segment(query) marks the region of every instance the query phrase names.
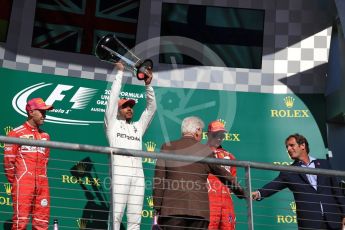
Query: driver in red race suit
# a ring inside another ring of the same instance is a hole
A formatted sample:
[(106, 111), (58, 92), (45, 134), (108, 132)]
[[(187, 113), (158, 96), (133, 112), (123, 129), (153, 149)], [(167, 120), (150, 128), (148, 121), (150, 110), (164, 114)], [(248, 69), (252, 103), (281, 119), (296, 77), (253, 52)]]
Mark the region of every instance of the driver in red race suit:
[[(50, 199), (47, 172), (47, 165), (50, 151), (49, 148), (11, 144), (5, 144), (4, 151), (4, 165), (6, 177), (12, 186), (13, 213), (12, 222), (12, 230), (25, 230), (30, 219), (30, 214), (32, 218), (32, 230), (47, 230), (49, 225), (50, 207)], [(50, 135), (39, 128), (44, 122), (46, 111), (54, 108), (50, 105), (46, 105), (44, 101), (40, 98), (34, 98), (27, 102), (26, 109), (28, 117), (26, 122), (22, 125), (12, 130), (8, 135), (10, 137), (23, 138), (39, 140), (50, 140)]]
[[(234, 230), (236, 223), (236, 219), (233, 202), (231, 196), (231, 192), (228, 187), (223, 184), (215, 175), (209, 174), (208, 179), (209, 190), (210, 213), (210, 217), (209, 230)], [(226, 159), (235, 160), (234, 156), (221, 147), (221, 144), (225, 136), (226, 131), (223, 123), (217, 120), (210, 123), (208, 127), (208, 140), (207, 145), (212, 149), (214, 153), (216, 158), (222, 159)], [(227, 170), (231, 176), (236, 177), (236, 167), (230, 166), (222, 166)]]

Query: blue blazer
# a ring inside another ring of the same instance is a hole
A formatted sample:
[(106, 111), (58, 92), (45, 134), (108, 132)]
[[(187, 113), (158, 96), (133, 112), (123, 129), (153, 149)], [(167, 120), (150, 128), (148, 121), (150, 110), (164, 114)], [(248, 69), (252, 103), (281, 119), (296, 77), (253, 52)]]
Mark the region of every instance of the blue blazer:
[[(259, 190), (262, 198), (268, 197), (283, 189), (288, 188), (292, 191), (296, 204), (296, 210), (298, 226), (299, 229), (320, 229), (321, 221), (325, 218), (330, 228), (341, 229), (341, 222), (343, 217), (345, 217), (345, 198), (340, 188), (336, 178), (331, 176), (317, 175), (317, 190), (314, 189), (309, 182), (307, 176), (304, 174), (285, 172), (281, 172), (279, 176)], [(318, 159), (314, 160), (315, 168), (327, 169), (331, 169), (330, 165), (327, 160)], [(301, 162), (295, 161), (291, 166), (301, 166)], [(322, 205), (324, 217), (323, 218), (320, 202)]]

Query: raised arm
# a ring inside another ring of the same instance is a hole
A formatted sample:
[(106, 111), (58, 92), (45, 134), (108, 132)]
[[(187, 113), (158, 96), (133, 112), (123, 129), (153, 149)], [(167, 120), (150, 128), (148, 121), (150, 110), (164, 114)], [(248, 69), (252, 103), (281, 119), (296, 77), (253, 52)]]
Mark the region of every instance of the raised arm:
[(151, 70), (147, 70), (146, 75), (149, 76), (149, 77), (145, 79), (146, 97), (146, 107), (141, 116), (139, 120), (140, 126), (141, 124), (143, 135), (152, 120), (154, 115), (156, 111), (156, 103), (155, 94), (153, 89), (151, 85), (150, 85), (153, 75)]
[[(118, 71), (116, 75), (115, 76), (115, 80), (113, 81), (109, 97), (107, 104), (104, 120), (105, 128), (111, 127), (113, 122), (117, 119), (118, 107), (119, 96), (122, 84), (123, 73), (123, 69), (121, 66), (119, 67), (117, 66)], [(122, 65), (123, 64), (119, 64), (117, 65)]]

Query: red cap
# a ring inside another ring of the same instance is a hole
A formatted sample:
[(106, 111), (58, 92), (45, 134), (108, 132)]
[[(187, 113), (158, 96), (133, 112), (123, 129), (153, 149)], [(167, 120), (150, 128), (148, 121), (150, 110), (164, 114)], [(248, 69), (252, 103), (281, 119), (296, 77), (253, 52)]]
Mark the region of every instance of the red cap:
[(27, 103), (26, 107), (26, 111), (35, 110), (52, 110), (53, 108), (53, 106), (51, 105), (46, 105), (42, 98), (34, 98), (30, 100)]
[(212, 121), (208, 126), (208, 132), (219, 132), (221, 131), (226, 132), (228, 131), (224, 128), (224, 124), (221, 122), (217, 120), (216, 121)]
[(118, 106), (119, 108), (123, 106), (124, 104), (128, 104), (132, 107), (136, 104), (135, 100), (131, 99), (123, 98), (118, 101)]

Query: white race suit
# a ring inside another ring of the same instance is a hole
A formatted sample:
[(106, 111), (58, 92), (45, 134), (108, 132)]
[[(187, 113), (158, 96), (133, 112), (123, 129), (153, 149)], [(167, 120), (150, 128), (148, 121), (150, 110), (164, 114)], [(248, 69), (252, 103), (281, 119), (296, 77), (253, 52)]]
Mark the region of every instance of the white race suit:
[[(119, 230), (125, 208), (127, 204), (127, 230), (140, 229), (142, 207), (144, 198), (145, 186), (144, 176), (141, 157), (137, 157), (113, 155), (111, 160), (112, 164), (112, 191), (113, 213), (113, 230)], [(110, 95), (108, 102), (104, 120), (105, 124), (105, 131), (110, 147), (123, 148), (127, 149), (142, 150), (142, 138), (153, 117), (156, 110), (156, 104), (155, 95), (152, 87), (146, 84), (146, 107), (138, 121), (127, 123), (126, 120), (119, 118), (118, 113), (118, 106), (119, 96), (122, 84), (123, 72), (118, 71), (113, 82)]]

